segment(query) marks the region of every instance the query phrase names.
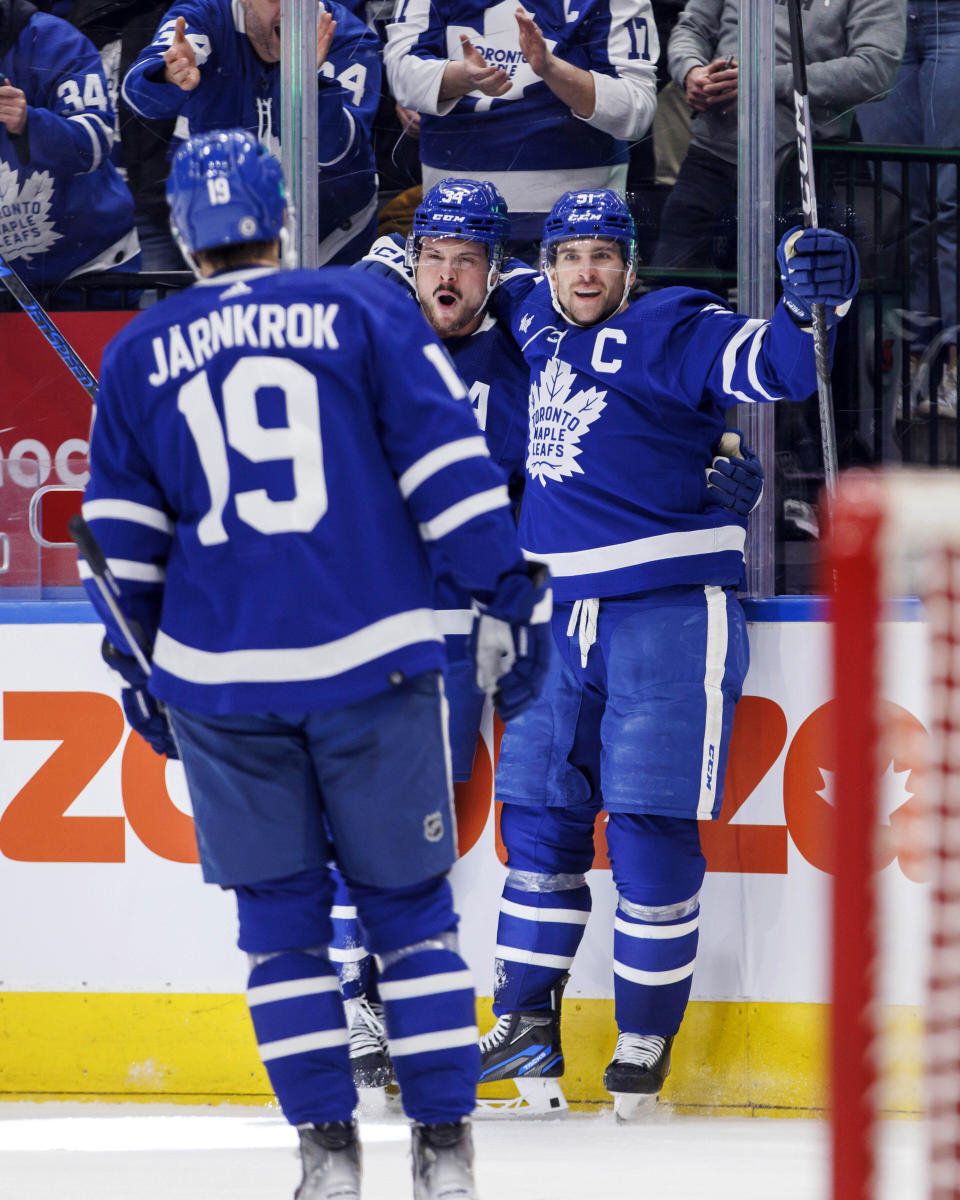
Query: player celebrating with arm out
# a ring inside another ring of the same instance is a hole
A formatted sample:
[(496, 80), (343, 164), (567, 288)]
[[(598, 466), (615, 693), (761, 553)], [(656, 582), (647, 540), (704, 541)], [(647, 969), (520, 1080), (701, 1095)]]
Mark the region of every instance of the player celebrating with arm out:
[(699, 895), (705, 869), (697, 822), (718, 817), (733, 716), (748, 666), (747, 626), (735, 591), (742, 578), (746, 517), (721, 505), (704, 480), (703, 461), (723, 430), (725, 409), (739, 403), (806, 398), (816, 386), (810, 305), (824, 302), (833, 325), (859, 286), (856, 253), (845, 237), (823, 229), (785, 236), (778, 252), (785, 294), (770, 321), (735, 314), (708, 293), (672, 287), (628, 301), (634, 275), (635, 235), (631, 213), (616, 192), (569, 192), (556, 203), (544, 225), (542, 276), (516, 273), (500, 285), (504, 313), (531, 369), (530, 428), (520, 532), (525, 554), (549, 564), (554, 580), (556, 653), (542, 695), (505, 733), (495, 780), (508, 866), (498, 925), (494, 1029), (482, 1038), (482, 1082), (514, 1077), (530, 1105), (563, 1108), (560, 996), (592, 906), (586, 875), (594, 860), (593, 829), (601, 808), (609, 814), (606, 835), (618, 901), (613, 940), (617, 1046), (603, 1079), (624, 1118), (660, 1093), (690, 992), (698, 941)]
[[(146, 311), (112, 340), (104, 354), (83, 512), (119, 582), (119, 604), (140, 624), (154, 659), (148, 682), (95, 588), (90, 593), (107, 627), (106, 656), (130, 684), (124, 696), (127, 714), (161, 752), (180, 753), (190, 793), (204, 878), (236, 893), (240, 946), (251, 962), (247, 998), (260, 1051), (284, 1114), (299, 1129), (304, 1173), (297, 1200), (358, 1200), (360, 1168), (346, 1022), (329, 947), (333, 888), (327, 862), (335, 858), (347, 879), (378, 966), (392, 1057), (413, 1134), (415, 1200), (475, 1198), (469, 1125), (479, 1064), (471, 976), (457, 949), (457, 920), (447, 875), (456, 851), (442, 685), (443, 641), (435, 615), (427, 548), (444, 555), (452, 575), (482, 606), (473, 638), (479, 680), (506, 716), (520, 711), (539, 691), (550, 650), (547, 573), (522, 559), (505, 482), (475, 425), (460, 381), (433, 335), (404, 296), (381, 281), (340, 270), (277, 271), (285, 207), (280, 165), (245, 132), (232, 131), (190, 139), (175, 157), (168, 187), (174, 231), (200, 272), (197, 286)], [(390, 347), (405, 346), (404, 371), (397, 372)], [(165, 730), (157, 704), (166, 704), (176, 743)]]

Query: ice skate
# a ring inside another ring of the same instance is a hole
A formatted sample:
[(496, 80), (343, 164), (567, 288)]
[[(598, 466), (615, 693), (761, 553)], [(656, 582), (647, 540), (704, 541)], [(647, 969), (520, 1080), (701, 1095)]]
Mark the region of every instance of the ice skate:
[(673, 1037), (627, 1033), (620, 1033), (612, 1060), (605, 1070), (603, 1081), (604, 1086), (614, 1097), (614, 1109), (618, 1121), (628, 1121), (648, 1114), (655, 1109), (659, 1094), (670, 1071)]
[(382, 1004), (369, 1002), (365, 996), (345, 1001), (344, 1005), (350, 1034), (350, 1058), (354, 1084), (359, 1089), (381, 1089), (393, 1082), (394, 1077), (384, 1022)]
[(412, 1143), (414, 1200), (477, 1200), (473, 1170), (474, 1151), (470, 1123), (465, 1119), (461, 1121), (430, 1125), (415, 1123), (412, 1130)]
[(293, 1200), (360, 1200), (361, 1158), (356, 1122), (327, 1122), (318, 1126), (308, 1125), (299, 1127), (301, 1157), (303, 1168), (303, 1177)]
[(480, 1084), (512, 1078), (516, 1084), (519, 1097), (511, 1100), (485, 1099), (478, 1101), (478, 1112), (522, 1111), (530, 1115), (549, 1116), (561, 1115), (568, 1111), (568, 1104), (557, 1079), (563, 1075), (565, 1067), (560, 1037), (560, 1009), (563, 990), (569, 977), (564, 976), (551, 992), (551, 1007), (547, 1010), (515, 1011), (501, 1015), (493, 1028), (480, 1039), (481, 1061)]

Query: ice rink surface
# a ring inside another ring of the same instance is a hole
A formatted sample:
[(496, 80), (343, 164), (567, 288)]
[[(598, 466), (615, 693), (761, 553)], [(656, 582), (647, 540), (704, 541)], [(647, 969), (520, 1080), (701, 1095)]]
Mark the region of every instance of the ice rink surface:
[[(611, 1112), (574, 1113), (553, 1122), (504, 1117), (474, 1120), (479, 1200), (718, 1200), (722, 1197), (752, 1200), (827, 1200), (828, 1128), (820, 1120), (687, 1116), (661, 1111), (639, 1123), (618, 1127)], [(300, 1177), (295, 1132), (272, 1110), (234, 1106), (194, 1107), (150, 1104), (0, 1104), (0, 1198), (10, 1200), (290, 1200)], [(364, 1200), (407, 1200), (411, 1197), (408, 1126), (401, 1114), (361, 1117), (364, 1156)], [(879, 1200), (917, 1200), (925, 1194), (920, 1182), (921, 1126), (898, 1121), (885, 1124)]]

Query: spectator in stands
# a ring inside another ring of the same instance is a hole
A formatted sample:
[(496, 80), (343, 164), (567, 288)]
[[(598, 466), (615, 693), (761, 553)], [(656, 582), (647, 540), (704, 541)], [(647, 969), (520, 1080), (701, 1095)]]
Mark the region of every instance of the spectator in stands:
[[(738, 134), (737, 109), (740, 0), (688, 0), (668, 42), (668, 69), (676, 85), (683, 88), (693, 113), (691, 145), (664, 209), (654, 265), (670, 267), (710, 265), (712, 244), (720, 229), (736, 227)], [(802, 9), (810, 105), (815, 139), (847, 141), (851, 130), (854, 106), (883, 94), (892, 82), (903, 49), (905, 0), (809, 0)], [(781, 166), (796, 138), (793, 104), (793, 78), (787, 10), (781, 0), (775, 12), (775, 145), (777, 166)]]
[(510, 3), (478, 5), (459, 0), (400, 0), (383, 57), (391, 88), (398, 103), (421, 114), (420, 153), (424, 191), (447, 176), (489, 180), (500, 190), (510, 208), (514, 249), (539, 240), (543, 219), (556, 199), (568, 189), (625, 189), (630, 143), (648, 130), (655, 110), (658, 43), (650, 0), (599, 1), (591, 5), (557, 2), (538, 9), (536, 22), (531, 13)]
[[(46, 293), (58, 287), (57, 307), (81, 307), (87, 302), (82, 291), (64, 284), (84, 272), (139, 270), (140, 257), (131, 195), (109, 159), (115, 117), (98, 55), (91, 42), (63, 19), (39, 11), (25, 0), (0, 0), (0, 253), (33, 292)], [(91, 303), (109, 308), (119, 302), (118, 293), (90, 293)]]
[(76, 0), (68, 8), (65, 19), (85, 34), (99, 51), (111, 100), (117, 112), (116, 138), (112, 158), (133, 194), (143, 271), (183, 271), (185, 264), (171, 234), (165, 192), (174, 127), (174, 120), (153, 121), (133, 113), (119, 93), (121, 79), (143, 49), (149, 44), (170, 0), (148, 3), (141, 0)]
[[(937, 170), (936, 213), (931, 211), (927, 169), (924, 165), (911, 166), (909, 227), (913, 235), (910, 254), (911, 306), (915, 320), (907, 336), (913, 335), (911, 372), (918, 412), (930, 408), (931, 369), (945, 349), (945, 361), (936, 391), (938, 409), (945, 415), (957, 414), (957, 169), (951, 164)], [(892, 90), (886, 98), (862, 106), (857, 115), (864, 142), (879, 144), (894, 144), (944, 148), (960, 146), (960, 0), (907, 0), (906, 42), (903, 59)], [(931, 267), (927, 229), (936, 220), (936, 252), (934, 306), (938, 305), (939, 320), (931, 318)], [(889, 173), (899, 183), (899, 167)]]
[[(280, 50), (280, 0), (183, 0), (169, 8), (151, 44), (142, 52), (124, 78), (121, 94), (136, 114), (154, 118), (178, 116), (177, 135), (184, 136), (229, 127), (244, 127), (279, 158), (281, 141)], [(323, 201), (319, 208), (319, 264), (351, 264), (370, 246), (376, 234), (377, 183), (372, 146), (372, 124), (379, 97), (381, 73), (378, 37), (336, 0), (327, 0), (318, 26), (318, 180)]]

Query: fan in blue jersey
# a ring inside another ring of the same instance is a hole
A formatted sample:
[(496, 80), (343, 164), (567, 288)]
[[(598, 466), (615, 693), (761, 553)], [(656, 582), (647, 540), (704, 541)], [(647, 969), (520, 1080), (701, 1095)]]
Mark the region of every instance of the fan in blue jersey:
[[(333, 888), (327, 862), (335, 858), (349, 885), (378, 968), (391, 1053), (406, 1112), (413, 1119), (414, 1197), (474, 1196), (470, 1126), (479, 1063), (472, 983), (456, 942), (457, 924), (447, 874), (456, 852), (441, 671), (444, 654), (427, 551), (441, 555), (481, 609), (473, 641), (479, 683), (507, 717), (533, 701), (548, 666), (550, 594), (543, 567), (523, 560), (503, 474), (491, 460), (451, 362), (407, 298), (383, 281), (344, 270), (278, 271), (284, 197), (280, 166), (246, 131), (191, 138), (175, 157), (168, 185), (173, 227), (201, 271), (198, 285), (143, 312), (104, 351), (83, 512), (118, 581), (119, 603), (152, 647), (152, 672), (146, 680), (95, 588), (89, 591), (107, 628), (107, 656), (136, 694), (125, 710), (159, 750), (178, 751), (186, 772), (204, 878), (236, 893), (240, 948), (249, 955), (248, 1001), (260, 1052), (285, 1116), (299, 1128), (304, 1177), (296, 1196), (359, 1198), (360, 1168), (346, 1022), (329, 947)], [(157, 729), (158, 705), (166, 706), (176, 743)], [(394, 346), (404, 346), (403, 370), (397, 370)]]
[[(115, 114), (97, 51), (89, 40), (65, 20), (40, 12), (25, 0), (0, 0), (0, 257), (10, 263), (30, 289), (41, 293), (60, 285), (58, 307), (82, 306), (85, 297), (62, 283), (81, 273), (97, 271), (138, 271), (140, 260), (132, 196), (110, 160)], [(99, 304), (119, 301), (118, 294), (100, 295)]]
[[(180, 0), (169, 8), (154, 38), (125, 75), (121, 95), (133, 111), (150, 118), (179, 117), (177, 131), (180, 136), (243, 126), (279, 158), (282, 139), (280, 77), (280, 0)], [(321, 7), (318, 25), (318, 180), (322, 201), (318, 215), (319, 264), (351, 264), (371, 245), (376, 231), (377, 185), (372, 143), (372, 126), (380, 94), (381, 70), (378, 37), (337, 0), (328, 0)]]
[(556, 602), (553, 626), (557, 650), (542, 697), (506, 730), (496, 780), (508, 866), (498, 926), (494, 1028), (481, 1041), (483, 1082), (513, 1077), (531, 1105), (563, 1108), (560, 997), (592, 906), (586, 875), (594, 860), (594, 825), (601, 808), (609, 813), (606, 835), (618, 901), (613, 938), (617, 1045), (603, 1080), (622, 1118), (654, 1103), (670, 1067), (671, 1048), (689, 997), (698, 941), (700, 891), (705, 869), (697, 823), (719, 815), (733, 714), (749, 661), (746, 627), (736, 590), (742, 576), (746, 513), (732, 498), (728, 469), (706, 479), (703, 464), (722, 435), (725, 410), (735, 404), (806, 398), (816, 382), (810, 304), (823, 302), (832, 325), (858, 288), (857, 256), (847, 239), (828, 230), (793, 232), (780, 249), (785, 298), (769, 322), (733, 313), (709, 293), (670, 287), (629, 302), (636, 243), (631, 215), (619, 195), (606, 191), (567, 193), (545, 221), (542, 277), (528, 271), (504, 278), (495, 297), (531, 369), (527, 478), (519, 528), (525, 552), (551, 565)]

